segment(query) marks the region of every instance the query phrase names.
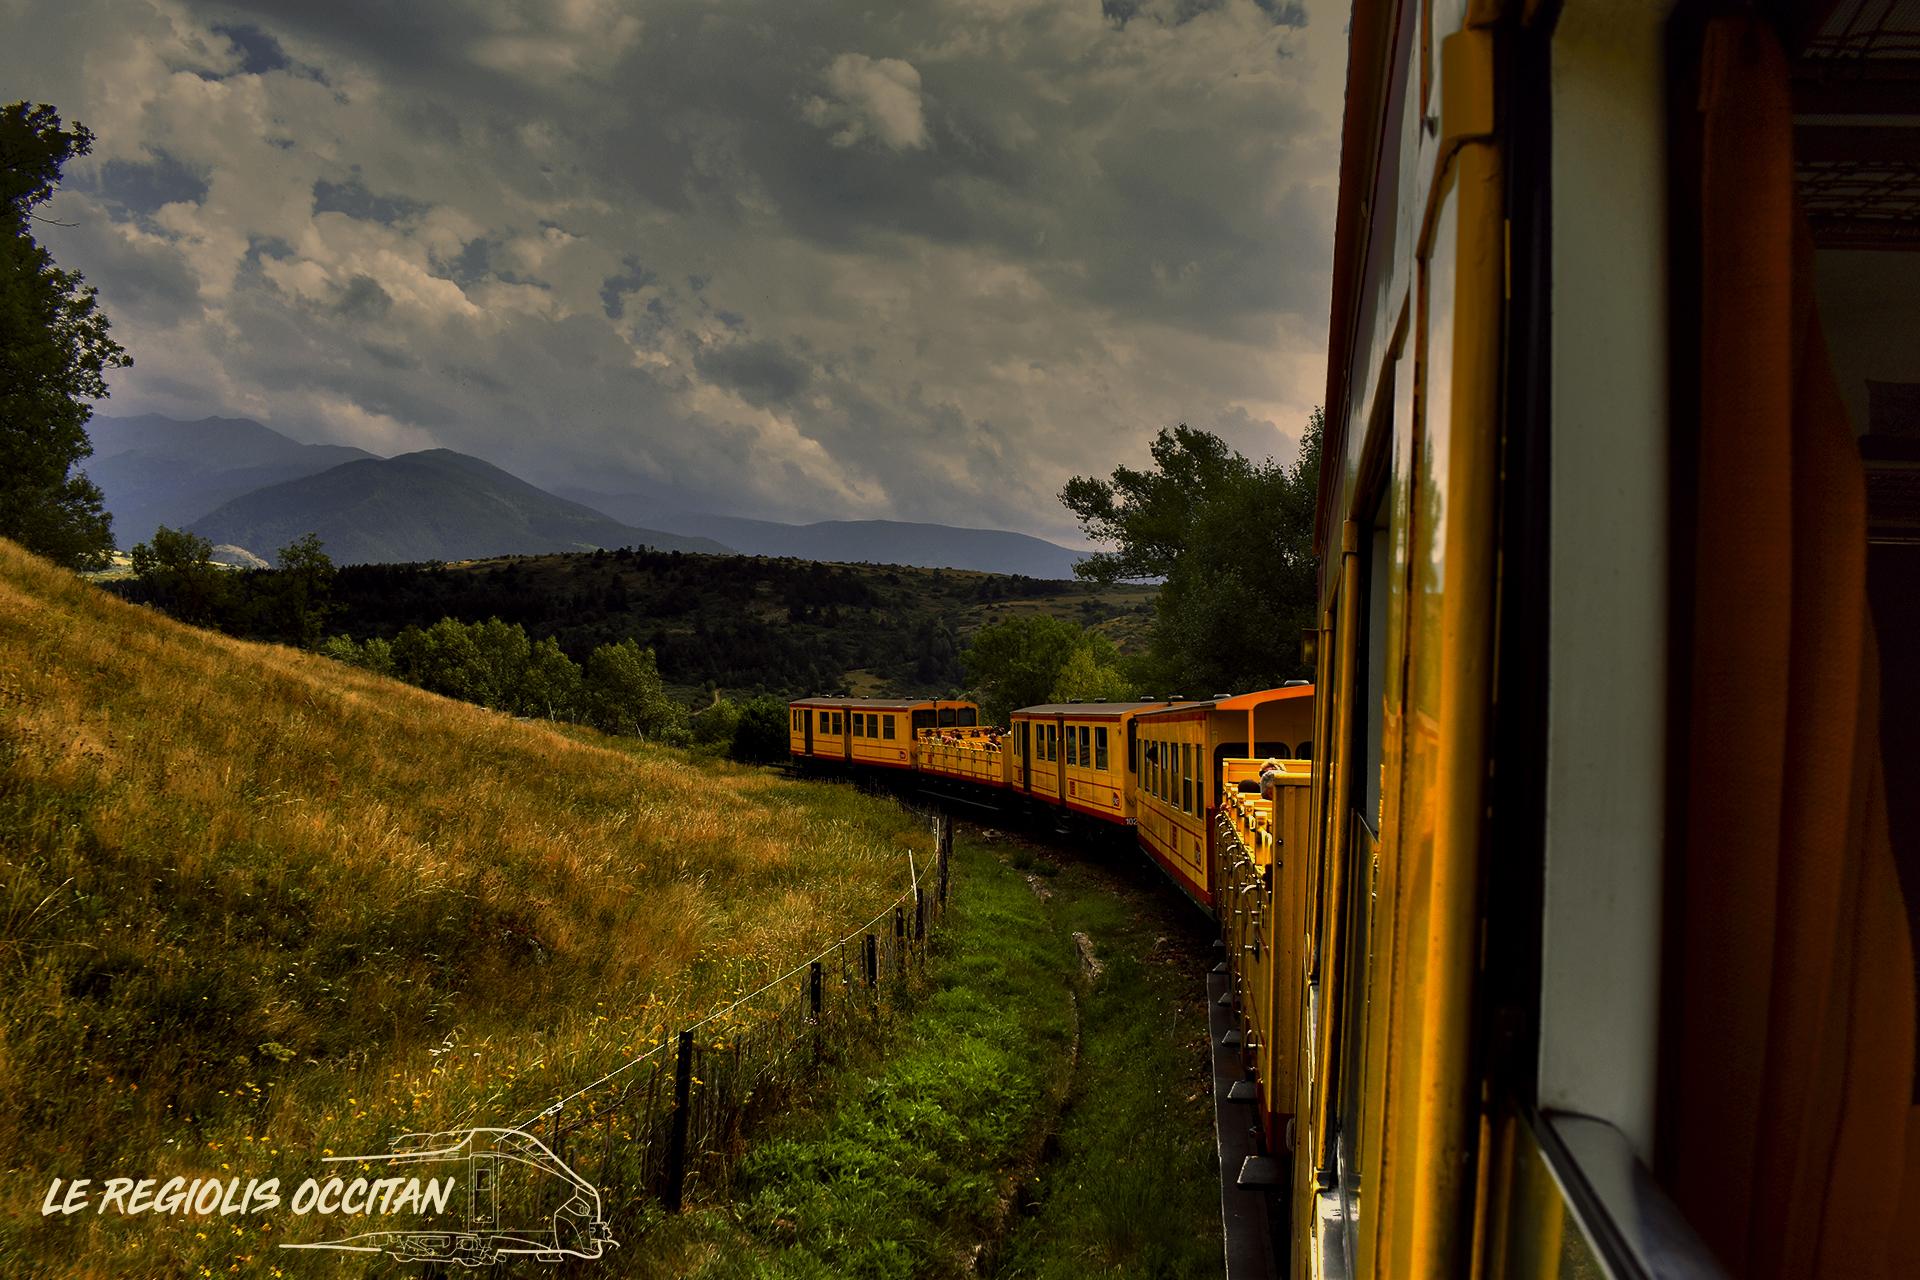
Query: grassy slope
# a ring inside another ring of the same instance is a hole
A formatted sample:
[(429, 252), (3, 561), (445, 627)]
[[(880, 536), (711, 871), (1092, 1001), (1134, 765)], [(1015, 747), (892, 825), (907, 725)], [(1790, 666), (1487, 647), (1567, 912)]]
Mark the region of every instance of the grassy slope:
[[(903, 1024), (887, 1061), (851, 1069), (829, 1084), (820, 1109), (793, 1117), (750, 1151), (738, 1173), (735, 1203), (699, 1209), (664, 1228), (626, 1260), (636, 1275), (731, 1280), (749, 1277), (1079, 1277), (1093, 1274), (1157, 1278), (1218, 1276), (1220, 1269), (1218, 1194), (1210, 1120), (1202, 972), (1205, 930), (1165, 885), (1085, 858), (1061, 858), (1018, 841), (964, 839), (956, 846), (955, 899), (930, 995)], [(1105, 972), (1090, 980), (1071, 937), (1087, 933)]]
[[(405, 1130), (511, 1121), (613, 1064), (656, 1032), (808, 951), (897, 892), (907, 847), (925, 848), (925, 835), (904, 812), (841, 787), (793, 785), (766, 773), (553, 732), (284, 649), (225, 640), (130, 606), (0, 541), (0, 1097), (0, 1275), (269, 1274), (265, 1260), (308, 1274), (311, 1255), (267, 1255), (257, 1223), (39, 1218), (49, 1177), (239, 1173), (299, 1180), (325, 1150), (368, 1149)], [(332, 1257), (311, 1274), (352, 1274)]]

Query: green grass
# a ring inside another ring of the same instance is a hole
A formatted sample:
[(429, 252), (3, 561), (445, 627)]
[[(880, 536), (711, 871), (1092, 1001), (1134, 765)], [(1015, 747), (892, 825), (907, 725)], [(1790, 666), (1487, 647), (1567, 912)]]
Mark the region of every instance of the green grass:
[(265, 1275), (346, 1276), (393, 1266), (272, 1248), (300, 1220), (39, 1215), (51, 1178), (278, 1176), (289, 1190), (329, 1153), (383, 1149), (397, 1133), (515, 1122), (807, 956), (893, 899), (904, 883), (909, 849), (926, 862), (931, 842), (923, 821), (878, 797), (571, 729), (529, 724), (291, 650), (201, 632), (123, 602), (0, 540), (0, 1097), (0, 1277)]
[[(695, 1275), (711, 1280), (781, 1277), (1117, 1276), (1200, 1277), (1220, 1272), (1219, 1220), (1207, 1086), (1202, 931), (1196, 918), (1160, 884), (1018, 841), (962, 839), (955, 851), (955, 899), (930, 991), (899, 1027), (886, 1060), (848, 1069), (824, 1085), (817, 1108), (791, 1117), (751, 1147), (738, 1171), (731, 1202), (702, 1205), (635, 1246), (626, 1260), (641, 1276)], [(1105, 971), (1090, 981), (1072, 937), (1087, 933)]]

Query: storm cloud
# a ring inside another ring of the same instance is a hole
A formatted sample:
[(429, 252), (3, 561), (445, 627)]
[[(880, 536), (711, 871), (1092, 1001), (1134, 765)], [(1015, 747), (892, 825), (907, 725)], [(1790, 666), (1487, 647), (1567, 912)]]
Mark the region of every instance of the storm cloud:
[(1288, 457), (1322, 382), (1345, 11), (1273, 0), (931, 0), (909, 6), (590, 0), (532, 7), (507, 0), (221, 4), (147, 0), (31, 0), (15, 20), (36, 37), (0, 51), (10, 95), (50, 102), (97, 133), (94, 155), (72, 167), (43, 235), (58, 258), (95, 282), (136, 367), (116, 375), (107, 412), (250, 415), (294, 436), (391, 451), (439, 445), (477, 454), (544, 484), (675, 493), (686, 506), (777, 518), (898, 517), (1013, 528), (1072, 540), (1072, 522), (1054, 498), (1065, 478), (1143, 459), (1153, 431), (1180, 421), (1218, 429), (1242, 449)]

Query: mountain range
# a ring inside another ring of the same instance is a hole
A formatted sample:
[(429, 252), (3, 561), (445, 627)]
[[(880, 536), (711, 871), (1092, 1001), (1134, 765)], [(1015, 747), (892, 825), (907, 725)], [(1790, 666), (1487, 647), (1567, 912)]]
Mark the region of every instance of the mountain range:
[(159, 524), (180, 529), (228, 501), (264, 487), (312, 475), (347, 462), (372, 458), (372, 454), (348, 446), (302, 444), (248, 419), (210, 418), (185, 423), (154, 414), (123, 418), (94, 417), (88, 427), (95, 454), (85, 464), (85, 472), (102, 489), (107, 509), (113, 513), (115, 541), (124, 549), (150, 539)]
[(89, 428), (96, 452), (85, 468), (103, 492), (122, 548), (147, 540), (161, 523), (267, 557), (308, 532), (317, 533), (337, 563), (413, 562), (638, 546), (669, 550), (962, 569), (1065, 580), (1081, 554), (1050, 542), (1019, 533), (890, 520), (840, 520), (793, 524), (683, 510), (657, 497), (566, 489), (550, 493), (478, 458), (439, 448), (386, 459), (346, 446), (303, 444), (249, 419), (209, 418), (186, 423), (152, 414), (125, 418), (94, 417)]
[(480, 459), (442, 448), (384, 458), (365, 458), (248, 493), (191, 522), (189, 530), (214, 542), (242, 546), (266, 556), (307, 533), (316, 533), (337, 563), (419, 562), (641, 546), (670, 551), (726, 553), (731, 549), (712, 540), (628, 526), (592, 509), (548, 493)]
[(623, 520), (641, 519), (672, 532), (716, 539), (744, 554), (789, 557), (841, 563), (869, 562), (931, 568), (957, 568), (1054, 580), (1069, 579), (1083, 553), (1022, 533), (892, 520), (833, 520), (802, 524), (669, 510), (639, 495), (612, 495), (565, 487), (557, 492)]

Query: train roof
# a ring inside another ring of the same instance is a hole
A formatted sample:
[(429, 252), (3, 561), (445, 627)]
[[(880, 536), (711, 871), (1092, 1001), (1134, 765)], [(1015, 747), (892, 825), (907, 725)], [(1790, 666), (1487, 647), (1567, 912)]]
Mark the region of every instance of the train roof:
[(1170, 705), (1164, 700), (1153, 700), (1106, 702), (1090, 702), (1047, 704), (1018, 708), (1012, 714), (1016, 716), (1044, 716), (1059, 715), (1084, 718), (1097, 718), (1105, 716), (1116, 716), (1148, 709), (1158, 709)]
[(799, 707), (822, 707), (839, 708), (843, 707), (882, 710), (907, 710), (921, 707), (941, 705), (976, 705), (969, 700), (961, 699), (903, 699), (814, 696), (806, 698), (791, 700), (789, 705)]
[(1230, 712), (1243, 712), (1267, 703), (1301, 697), (1312, 697), (1316, 688), (1310, 683), (1299, 683), (1241, 694), (1202, 700), (1180, 702), (1159, 706), (1143, 714), (1151, 715), (1159, 711), (1175, 711), (1186, 712), (1215, 710)]

